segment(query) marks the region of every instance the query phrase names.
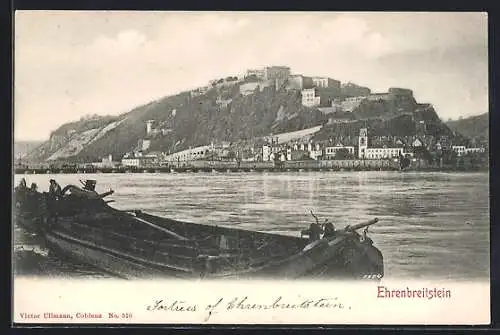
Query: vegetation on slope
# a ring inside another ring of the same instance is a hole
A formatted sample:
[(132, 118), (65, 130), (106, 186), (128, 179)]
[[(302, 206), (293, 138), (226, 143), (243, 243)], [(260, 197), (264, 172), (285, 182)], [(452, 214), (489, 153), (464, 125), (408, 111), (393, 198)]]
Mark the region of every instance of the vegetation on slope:
[(459, 133), (467, 137), (472, 138), (488, 139), (489, 135), (489, 120), (488, 113), (478, 115), (458, 120), (449, 121), (446, 123), (448, 127), (454, 131)]

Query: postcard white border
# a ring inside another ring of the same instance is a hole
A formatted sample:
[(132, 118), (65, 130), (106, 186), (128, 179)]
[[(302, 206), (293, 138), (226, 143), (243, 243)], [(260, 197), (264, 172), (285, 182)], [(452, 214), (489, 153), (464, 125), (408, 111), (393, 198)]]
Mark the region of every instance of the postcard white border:
[[(376, 282), (302, 281), (207, 281), (203, 280), (181, 281), (166, 280), (132, 281), (99, 279), (91, 280), (27, 278), (17, 277), (14, 282), (13, 299), (13, 322), (18, 323), (108, 323), (125, 324), (129, 323), (152, 324), (268, 324), (355, 325), (365, 324), (376, 325), (486, 325), (490, 323), (490, 285), (488, 281), (466, 282), (434, 281), (400, 281), (396, 280)], [(379, 286), (394, 290), (417, 292), (414, 297), (380, 297)], [(194, 311), (182, 311), (168, 310), (176, 300), (176, 308), (191, 309), (195, 306)], [(163, 310), (148, 310), (160, 300)], [(65, 314), (72, 318), (56, 317)], [(429, 290), (435, 293), (429, 298)], [(114, 313), (116, 317), (111, 318), (109, 313)], [(437, 291), (443, 292), (439, 298)], [(307, 307), (304, 301), (310, 301)], [(445, 297), (447, 290), (450, 297)], [(245, 298), (238, 308), (238, 303)]]

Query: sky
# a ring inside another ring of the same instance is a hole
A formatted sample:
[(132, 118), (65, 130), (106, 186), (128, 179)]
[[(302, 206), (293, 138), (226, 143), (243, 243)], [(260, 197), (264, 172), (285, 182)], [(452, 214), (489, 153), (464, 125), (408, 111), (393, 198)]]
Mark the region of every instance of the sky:
[(207, 84), (210, 79), (243, 74), (247, 69), (275, 65), (291, 66), (292, 73), (313, 76), (327, 76), (345, 82), (351, 81), (369, 87), (375, 92), (385, 92), (390, 87), (411, 88), (418, 102), (432, 103), (442, 120), (455, 119), (488, 112), (488, 42), (486, 13), (445, 13), (277, 12), (204, 12), (17, 11), (15, 15), (14, 40), (14, 140), (46, 140), (58, 126), (90, 114), (117, 115), (156, 99)]

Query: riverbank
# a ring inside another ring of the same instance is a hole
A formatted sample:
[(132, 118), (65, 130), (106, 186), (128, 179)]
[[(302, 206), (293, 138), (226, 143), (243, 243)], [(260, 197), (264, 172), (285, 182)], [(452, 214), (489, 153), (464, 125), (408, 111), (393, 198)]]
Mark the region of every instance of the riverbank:
[[(25, 167), (15, 169), (15, 174), (80, 174), (103, 173), (221, 173), (256, 172), (338, 172), (347, 171), (401, 171), (399, 162), (388, 160), (338, 160), (336, 161), (296, 161), (274, 162), (234, 162), (230, 161), (224, 162), (195, 161), (191, 162), (181, 162), (164, 166), (126, 167), (122, 166), (118, 167), (95, 167), (93, 166), (81, 168), (71, 167), (39, 167), (35, 168)], [(488, 171), (488, 167), (481, 166), (451, 165), (433, 166), (417, 160), (412, 162), (413, 163), (402, 171), (442, 172), (467, 172)]]

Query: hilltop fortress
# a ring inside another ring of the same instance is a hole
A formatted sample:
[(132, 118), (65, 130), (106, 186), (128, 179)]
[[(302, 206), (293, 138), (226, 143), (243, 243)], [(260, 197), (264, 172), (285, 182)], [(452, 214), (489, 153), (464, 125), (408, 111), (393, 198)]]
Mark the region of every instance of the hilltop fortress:
[[(261, 91), (266, 87), (274, 86), (276, 90), (284, 89), (300, 91), (302, 105), (311, 108), (317, 108), (326, 113), (338, 111), (352, 111), (364, 101), (373, 101), (405, 99), (409, 100), (413, 99), (413, 93), (411, 89), (393, 87), (389, 88), (387, 92), (379, 93), (372, 93), (369, 88), (352, 83), (353, 82), (342, 83), (338, 80), (329, 77), (321, 76), (308, 76), (301, 74), (292, 74), (290, 67), (284, 66), (270, 66), (257, 69), (248, 69), (243, 77), (229, 77), (222, 79), (211, 80), (207, 86), (196, 88), (190, 92), (192, 96), (198, 96), (207, 93), (211, 88), (234, 85), (240, 83), (239, 89), (241, 94), (245, 95), (249, 95), (253, 93), (257, 90)], [(219, 99), (228, 105), (228, 100)]]

